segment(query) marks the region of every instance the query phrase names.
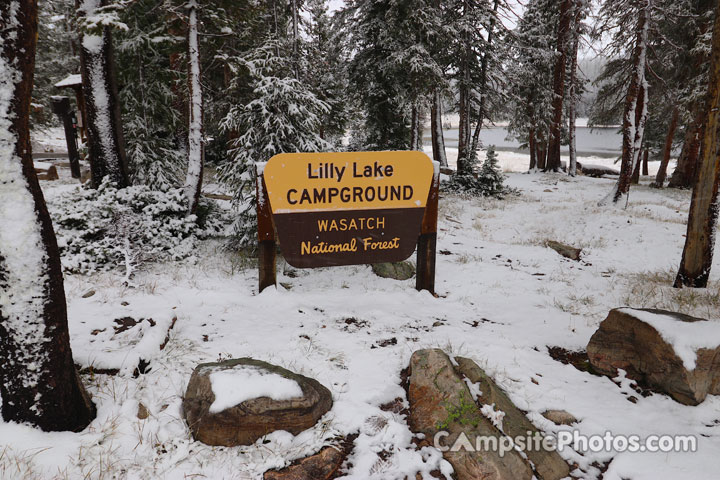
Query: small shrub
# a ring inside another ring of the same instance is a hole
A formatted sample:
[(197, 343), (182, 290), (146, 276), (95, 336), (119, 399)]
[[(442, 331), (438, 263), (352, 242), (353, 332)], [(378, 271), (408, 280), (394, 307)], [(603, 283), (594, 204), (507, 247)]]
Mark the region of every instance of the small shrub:
[(498, 163), (495, 147), (491, 145), (488, 147), (486, 158), (478, 172), (463, 175), (457, 174), (453, 175), (448, 182), (443, 183), (442, 188), (444, 192), (465, 194), (473, 196), (498, 197), (500, 198), (511, 192), (504, 184), (505, 177), (502, 173)]
[(127, 278), (136, 266), (147, 261), (178, 260), (191, 258), (196, 249), (198, 240), (223, 234), (227, 222), (222, 211), (213, 200), (202, 199), (198, 211), (201, 216), (201, 221), (194, 215), (187, 216), (187, 201), (181, 189), (153, 190), (141, 184), (118, 190), (113, 183), (105, 182), (98, 189), (80, 188), (60, 195), (48, 204), (55, 226), (64, 269), (69, 272), (86, 273), (120, 267), (125, 268)]

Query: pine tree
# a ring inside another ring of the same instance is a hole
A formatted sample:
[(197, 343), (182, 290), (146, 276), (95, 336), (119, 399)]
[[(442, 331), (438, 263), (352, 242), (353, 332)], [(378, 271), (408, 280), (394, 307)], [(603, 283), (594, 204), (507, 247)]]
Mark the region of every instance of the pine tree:
[(234, 105), (224, 120), (222, 125), (226, 132), (238, 132), (238, 136), (232, 141), (230, 151), (231, 159), (223, 165), (220, 171), (220, 177), (234, 192), (235, 202), (241, 210), (236, 226), (238, 246), (254, 245), (256, 224), (255, 199), (255, 163), (268, 161), (274, 154), (283, 153), (325, 151), (332, 147), (319, 134), (320, 117), (329, 111), (329, 107), (315, 96), (304, 83), (294, 78), (290, 55), (278, 56), (278, 52), (288, 52), (288, 41), (269, 39), (264, 45), (252, 51), (247, 56), (234, 58), (231, 67), (235, 73), (234, 88), (243, 88), (236, 83), (245, 78), (240, 72), (245, 71), (250, 78), (251, 98), (247, 103)]
[(497, 156), (494, 145), (490, 145), (487, 150), (486, 154), (486, 158), (479, 173), (477, 181), (481, 185), (485, 196), (497, 196), (504, 192), (504, 176), (499, 166)]
[(343, 34), (338, 25), (328, 16), (326, 0), (309, 0), (307, 4), (310, 16), (307, 28), (307, 41), (304, 47), (305, 54), (300, 69), (300, 77), (309, 87), (316, 97), (327, 105), (328, 111), (320, 117), (319, 135), (337, 148), (341, 148), (341, 142), (351, 118), (352, 113), (349, 98), (349, 82), (347, 68), (348, 56), (346, 43), (342, 39)]
[(528, 5), (515, 31), (514, 40), (510, 46), (510, 54), (511, 61), (507, 72), (510, 95), (509, 104), (510, 118), (508, 129), (511, 134), (530, 149), (530, 170), (545, 169), (548, 148), (552, 92), (553, 54), (555, 35), (554, 25), (557, 19), (557, 9), (553, 8), (554, 3), (547, 0), (532, 0)]
[(131, 3), (119, 12), (121, 22), (128, 26), (127, 30), (117, 30), (118, 46), (117, 50), (118, 78), (123, 87), (119, 93), (129, 166), (129, 175), (133, 184), (144, 184), (154, 189), (166, 189), (178, 186), (180, 182), (180, 173), (185, 165), (184, 144), (178, 141), (177, 133), (184, 130), (183, 109), (177, 108), (175, 86), (177, 82), (176, 74), (171, 70), (170, 58), (182, 43), (171, 33), (172, 25), (167, 19), (176, 17), (167, 2), (157, 2), (153, 0), (139, 0)]

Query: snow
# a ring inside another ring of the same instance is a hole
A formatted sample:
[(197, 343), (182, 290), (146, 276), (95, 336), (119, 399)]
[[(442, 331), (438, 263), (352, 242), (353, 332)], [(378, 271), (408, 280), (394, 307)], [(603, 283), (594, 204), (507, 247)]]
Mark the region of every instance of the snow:
[(55, 87), (60, 88), (81, 85), (82, 82), (80, 74), (72, 74), (67, 77), (54, 85)]
[(243, 365), (232, 368), (215, 371), (209, 375), (215, 399), (209, 409), (210, 413), (217, 413), (240, 404), (248, 400), (261, 397), (267, 397), (276, 401), (290, 400), (296, 398), (302, 397), (303, 393), (297, 382), (275, 373), (269, 372), (259, 367)]
[[(629, 382), (616, 383), (553, 360), (547, 353), (548, 345), (582, 351), (610, 309), (620, 307), (673, 309), (719, 322), (720, 315), (713, 297), (720, 288), (720, 256), (716, 255), (708, 289), (674, 289), (670, 286), (682, 252), (690, 191), (648, 189), (651, 178), (641, 177), (641, 186), (634, 186), (628, 209), (596, 207), (615, 180), (547, 174), (525, 174), (529, 162), (526, 153), (497, 152), (510, 186), (522, 192), (504, 199), (463, 199), (443, 194), (439, 206), (436, 296), (414, 290), (414, 282), (377, 278), (368, 266), (294, 270), (280, 261), (277, 268), (279, 285), (257, 294), (257, 265), (208, 240), (196, 252), (198, 263), (164, 263), (137, 270), (133, 288), (121, 284), (122, 272), (66, 276), (70, 334), (76, 363), (83, 368), (100, 364), (123, 370), (115, 375), (85, 373), (81, 377), (98, 407), (98, 417), (85, 431), (74, 434), (47, 434), (23, 426), (0, 422), (0, 470), (26, 464), (30, 474), (20, 473), (13, 477), (53, 478), (59, 470), (71, 478), (97, 475), (98, 464), (108, 465), (108, 476), (175, 479), (187, 477), (261, 479), (263, 472), (316, 452), (339, 436), (358, 433), (343, 479), (378, 480), (413, 478), (437, 469), (449, 475), (450, 465), (431, 447), (416, 447), (406, 417), (380, 408), (395, 399), (408, 406), (400, 376), (414, 350), (433, 347), (475, 360), (543, 433), (576, 428), (583, 434), (672, 434), (695, 435), (699, 449), (693, 453), (578, 452), (564, 449), (562, 457), (578, 464), (578, 479), (693, 480), (711, 477), (720, 467), (719, 396), (710, 396), (696, 407), (682, 405), (663, 395), (637, 396), (637, 403), (628, 402)], [(276, 432), (247, 447), (213, 448), (192, 440), (182, 416), (182, 398), (190, 376), (198, 364), (238, 357), (258, 358), (318, 380), (332, 392), (334, 406), (318, 425), (298, 435)], [(548, 238), (584, 248), (582, 262), (569, 261), (543, 245)], [(564, 409), (580, 420), (573, 427), (557, 426), (540, 415), (548, 409)], [(156, 328), (144, 322), (121, 334), (112, 333), (115, 318), (153, 318)], [(61, 180), (42, 184), (49, 199), (69, 189), (71, 180), (61, 168)], [(164, 350), (157, 346), (173, 316), (178, 318)], [(147, 372), (134, 378), (132, 366), (140, 357), (150, 363)], [(136, 418), (139, 402), (151, 413), (145, 421)], [(581, 163), (609, 163), (613, 160), (580, 158)], [(379, 341), (395, 337), (398, 343), (378, 348)], [(81, 298), (90, 288), (98, 292), (90, 298)], [(603, 475), (597, 465), (611, 462)]]
[[(49, 279), (46, 270), (46, 255), (41, 235), (41, 228), (35, 212), (35, 203), (23, 174), (21, 160), (16, 153), (16, 137), (11, 131), (14, 114), (11, 105), (16, 85), (22, 80), (22, 74), (14, 64), (10, 64), (4, 56), (0, 55), (0, 199), (0, 288), (0, 319), (3, 329), (3, 340), (17, 345), (17, 356), (2, 360), (12, 367), (16, 362), (28, 366), (25, 377), (22, 381), (24, 387), (33, 389), (41, 380), (41, 366), (47, 357), (43, 347), (49, 339), (45, 334), (43, 318), (46, 297), (45, 289)], [(18, 28), (18, 2), (12, 2), (8, 10), (9, 18), (5, 20), (5, 32)], [(4, 42), (12, 35), (4, 32), (0, 36), (0, 52), (5, 47)]]
[(630, 315), (653, 327), (667, 343), (671, 345), (678, 357), (682, 360), (685, 367), (689, 372), (695, 369), (698, 350), (703, 348), (708, 349), (715, 349), (720, 347), (720, 323), (711, 321), (683, 322), (672, 316), (627, 308), (622, 308), (620, 312)]

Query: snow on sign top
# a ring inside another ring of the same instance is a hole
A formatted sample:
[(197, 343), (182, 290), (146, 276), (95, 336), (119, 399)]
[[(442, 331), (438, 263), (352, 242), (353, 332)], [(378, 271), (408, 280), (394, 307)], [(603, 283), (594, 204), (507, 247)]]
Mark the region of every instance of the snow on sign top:
[(706, 321), (688, 322), (680, 321), (676, 317), (623, 307), (619, 312), (632, 316), (654, 328), (666, 342), (672, 346), (676, 354), (682, 361), (688, 371), (694, 370), (696, 366), (697, 352), (700, 348), (714, 349), (720, 345), (720, 330), (718, 323), (710, 320)]
[(67, 77), (54, 85), (55, 87), (60, 88), (78, 86), (82, 85), (81, 74), (72, 74)]
[(267, 397), (277, 401), (286, 400), (300, 397), (304, 394), (298, 383), (279, 375), (254, 366), (243, 365), (234, 368), (215, 371), (209, 375), (212, 388), (215, 399), (209, 409), (209, 413), (217, 413), (251, 399), (262, 397)]

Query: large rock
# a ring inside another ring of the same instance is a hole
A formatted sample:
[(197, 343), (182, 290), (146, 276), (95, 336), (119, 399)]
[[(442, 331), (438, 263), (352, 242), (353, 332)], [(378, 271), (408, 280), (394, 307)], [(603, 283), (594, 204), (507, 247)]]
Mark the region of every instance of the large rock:
[(342, 465), (346, 456), (343, 451), (335, 447), (330, 446), (324, 448), (316, 454), (302, 459), (287, 467), (280, 470), (272, 470), (265, 473), (263, 477), (264, 480), (328, 480), (334, 477)]
[[(452, 447), (461, 435), (474, 447), (478, 436), (486, 438), (496, 437), (499, 446), (504, 434), (484, 416), (473, 399), (472, 394), (446, 354), (438, 349), (415, 351), (411, 358), (408, 397), (410, 404), (409, 424), (413, 431), (423, 433), (430, 442), (434, 442), (437, 433), (446, 431), (447, 435), (441, 439), (442, 445)], [(528, 463), (516, 450), (511, 450), (502, 456), (496, 451), (471, 451), (474, 449), (461, 449), (455, 452), (451, 449), (442, 453), (453, 467), (458, 480), (528, 480), (533, 477), (533, 472)]]
[(413, 264), (407, 261), (391, 263), (377, 263), (372, 265), (372, 270), (378, 277), (387, 278), (398, 280), (407, 280), (411, 278), (415, 275), (415, 268)]
[(620, 175), (620, 171), (616, 169), (602, 165), (584, 164), (580, 164), (578, 161), (578, 167), (584, 175), (598, 178), (607, 175), (615, 176)]
[(546, 246), (554, 250), (561, 255), (572, 260), (576, 261), (580, 260), (582, 249), (573, 247), (556, 241), (549, 240), (546, 242)]
[[(209, 445), (227, 446), (250, 445), (264, 435), (277, 430), (284, 430), (296, 435), (314, 425), (332, 407), (332, 398), (329, 390), (313, 379), (297, 374), (278, 366), (250, 358), (243, 358), (214, 363), (198, 364), (191, 377), (183, 401), (183, 413), (195, 439)], [(297, 383), (302, 392), (302, 396), (281, 400), (274, 400), (266, 396), (252, 398), (218, 412), (211, 412), (210, 407), (216, 399), (214, 394), (210, 377), (211, 373), (244, 368), (249, 368), (267, 375), (276, 375)]]
[(618, 368), (627, 371), (627, 377), (666, 393), (679, 402), (688, 405), (696, 405), (703, 401), (708, 394), (720, 394), (720, 324), (703, 319), (668, 311), (623, 308), (612, 310), (590, 339), (587, 350), (590, 362), (597, 371), (615, 377)]
[[(459, 372), (472, 383), (478, 386), (480, 393), (477, 398), (477, 402), (486, 405), (494, 405), (495, 410), (504, 412), (502, 423), (502, 429), (505, 434), (512, 438), (528, 436), (528, 431), (534, 437), (541, 434), (535, 426), (530, 422), (522, 411), (517, 408), (502, 389), (472, 360), (460, 357), (455, 357)], [(558, 480), (569, 476), (569, 466), (557, 452), (531, 448), (523, 450), (532, 463), (540, 478), (544, 480)]]

